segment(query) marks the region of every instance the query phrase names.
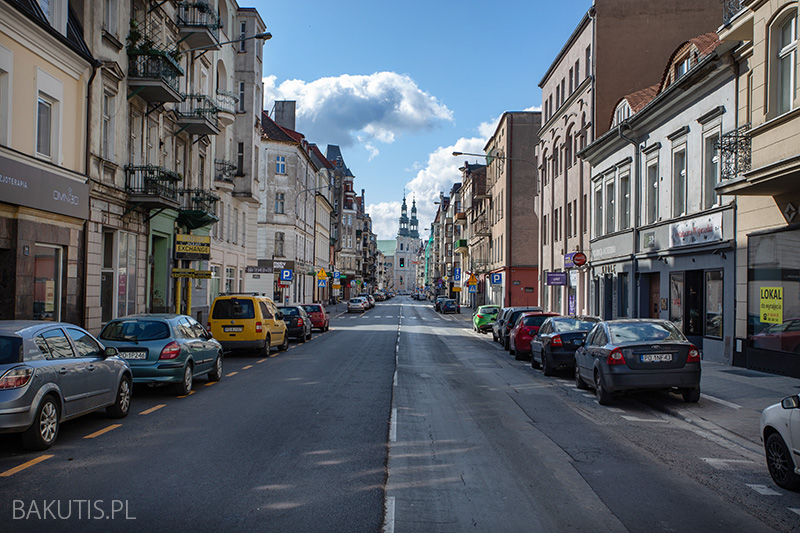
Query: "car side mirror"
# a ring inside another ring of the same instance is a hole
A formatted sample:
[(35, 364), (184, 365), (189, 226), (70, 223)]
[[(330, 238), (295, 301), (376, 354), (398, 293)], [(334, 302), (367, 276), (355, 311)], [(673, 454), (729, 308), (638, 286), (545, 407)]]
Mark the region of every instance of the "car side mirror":
[(800, 398), (797, 394), (793, 396), (787, 397), (782, 400), (781, 405), (784, 409), (795, 409), (800, 408)]
[(284, 317), (283, 313), (279, 311), (275, 314), (277, 320), (282, 320)]
[(119, 352), (118, 352), (117, 348), (113, 347), (106, 347), (104, 353), (104, 357), (112, 357), (117, 356)]

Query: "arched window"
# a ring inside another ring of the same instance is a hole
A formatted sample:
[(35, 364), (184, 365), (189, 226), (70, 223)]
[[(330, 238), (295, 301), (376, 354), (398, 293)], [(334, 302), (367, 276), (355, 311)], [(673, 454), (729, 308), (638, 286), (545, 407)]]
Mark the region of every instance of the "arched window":
[(797, 50), (798, 46), (797, 29), (797, 14), (793, 14), (778, 19), (772, 31), (775, 47), (775, 71), (777, 115), (790, 111), (794, 106), (797, 77)]

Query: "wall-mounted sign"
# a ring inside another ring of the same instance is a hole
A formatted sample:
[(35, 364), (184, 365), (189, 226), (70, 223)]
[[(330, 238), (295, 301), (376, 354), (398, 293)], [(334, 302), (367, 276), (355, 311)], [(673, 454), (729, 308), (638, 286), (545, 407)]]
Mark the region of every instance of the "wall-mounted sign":
[(211, 244), (211, 240), (210, 236), (206, 236), (182, 234), (177, 234), (175, 237), (175, 259), (184, 260), (210, 260)]
[(491, 284), (494, 285), (498, 285), (502, 284), (502, 275), (501, 271), (496, 273), (492, 273), (491, 276)]
[(58, 173), (49, 171), (37, 165), (30, 165), (8, 157), (0, 156), (0, 196), (4, 203), (25, 206), (84, 219), (89, 219), (89, 187), (85, 176), (58, 168)]
[(567, 274), (564, 272), (547, 272), (546, 277), (545, 284), (551, 286), (556, 286), (560, 285), (562, 286), (567, 284)]
[(245, 272), (248, 273), (280, 273), (281, 270), (285, 269), (294, 270), (295, 266), (294, 261), (277, 260), (268, 259), (270, 260), (259, 260), (257, 266), (249, 266), (245, 267)]
[(670, 225), (670, 242), (672, 247), (676, 247), (707, 243), (719, 241), (723, 240), (722, 215), (721, 211), (712, 214), (694, 218), (671, 224)]
[(783, 287), (760, 287), (760, 309), (759, 318), (762, 323), (768, 323), (779, 324), (783, 322)]

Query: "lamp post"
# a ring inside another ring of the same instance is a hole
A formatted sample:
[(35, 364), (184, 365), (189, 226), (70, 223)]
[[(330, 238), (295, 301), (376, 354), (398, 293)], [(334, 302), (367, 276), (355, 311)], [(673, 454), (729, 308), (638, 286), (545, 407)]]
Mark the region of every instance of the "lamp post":
[(261, 32), (263, 33), (258, 33), (251, 36), (243, 37), (242, 38), (218, 43), (215, 45), (211, 45), (187, 49), (179, 52), (182, 53), (202, 50), (207, 51), (222, 45), (242, 42), (243, 41), (255, 39), (264, 40), (262, 41), (270, 40), (272, 36), (271, 32)]

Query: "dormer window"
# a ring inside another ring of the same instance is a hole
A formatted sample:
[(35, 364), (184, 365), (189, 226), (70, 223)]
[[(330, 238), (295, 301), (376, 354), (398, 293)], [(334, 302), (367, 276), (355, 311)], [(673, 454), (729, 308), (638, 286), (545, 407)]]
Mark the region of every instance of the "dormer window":
[(614, 121), (612, 126), (616, 126), (623, 122), (631, 116), (632, 112), (629, 104), (626, 100), (622, 100), (618, 105), (615, 111), (614, 116)]
[(689, 70), (690, 66), (690, 57), (686, 57), (675, 64), (675, 79), (677, 79), (684, 75)]

